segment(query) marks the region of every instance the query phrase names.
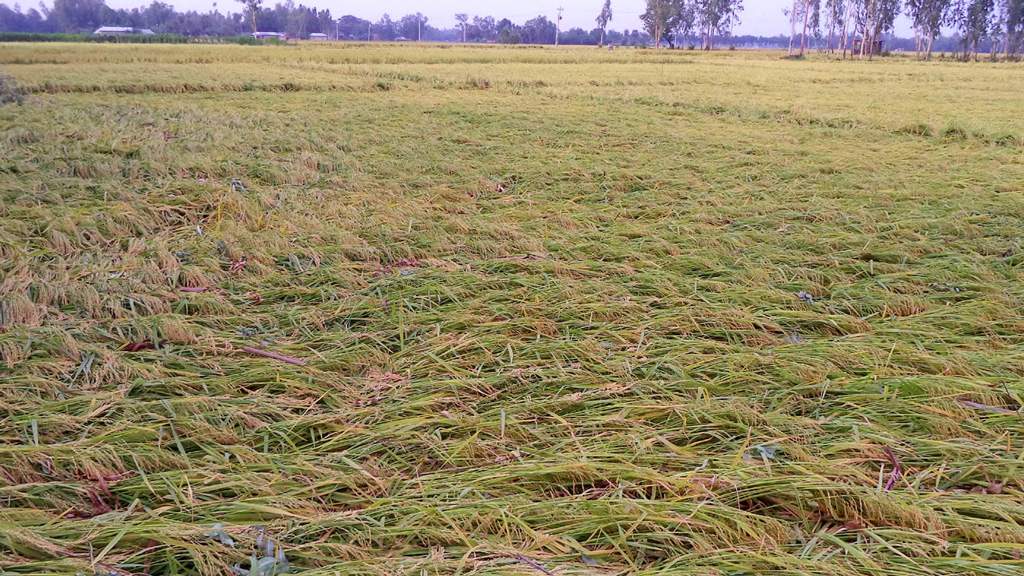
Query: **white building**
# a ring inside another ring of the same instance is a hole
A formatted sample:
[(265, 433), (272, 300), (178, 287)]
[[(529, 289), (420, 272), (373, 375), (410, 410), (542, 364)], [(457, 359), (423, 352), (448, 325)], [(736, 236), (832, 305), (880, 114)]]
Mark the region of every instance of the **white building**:
[(136, 34), (151, 35), (155, 33), (152, 30), (148, 29), (137, 29), (130, 27), (106, 26), (102, 26), (94, 31), (93, 35), (115, 35)]

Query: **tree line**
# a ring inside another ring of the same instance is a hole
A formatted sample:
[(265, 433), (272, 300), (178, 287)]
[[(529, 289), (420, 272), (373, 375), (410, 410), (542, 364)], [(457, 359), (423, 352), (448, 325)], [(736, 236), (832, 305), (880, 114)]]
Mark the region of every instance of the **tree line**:
[(179, 12), (167, 3), (155, 1), (147, 6), (130, 9), (113, 9), (102, 0), (54, 0), (50, 8), (42, 5), (24, 10), (18, 5), (0, 4), (0, 32), (89, 34), (101, 26), (120, 26), (152, 30), (158, 34), (171, 34), (195, 37), (217, 37), (247, 35), (256, 30), (282, 32), (293, 38), (305, 38), (312, 33), (327, 34), (330, 39), (391, 41), (400, 40), (446, 42), (487, 42), (515, 44), (554, 44), (557, 36), (562, 44), (597, 45), (603, 43), (630, 46), (648, 45), (651, 37), (642, 30), (614, 30), (573, 28), (559, 31), (557, 24), (543, 15), (520, 23), (488, 16), (457, 15), (457, 26), (448, 28), (432, 26), (427, 17), (419, 13), (393, 18), (386, 14), (375, 22), (351, 15), (335, 18), (330, 11), (295, 3), (291, 0), (265, 7), (261, 0), (240, 0), (242, 10), (233, 13), (214, 10), (207, 12), (187, 11)]
[(695, 34), (703, 50), (710, 50), (714, 48), (716, 37), (731, 33), (732, 27), (739, 23), (739, 16), (743, 9), (742, 0), (647, 0), (645, 12), (640, 17), (647, 32), (652, 36), (655, 47), (660, 47), (664, 41), (670, 48), (674, 47), (681, 37), (684, 41)]
[[(792, 5), (784, 11), (790, 21), (789, 54), (802, 57), (812, 41), (828, 54), (870, 58), (881, 51), (882, 41), (891, 39), (897, 17), (902, 13), (910, 18), (915, 35), (913, 48), (921, 58), (929, 59), (944, 28), (952, 30), (956, 45), (952, 47), (962, 59), (977, 59), (983, 50), (987, 50), (992, 58), (1019, 60), (1024, 50), (1024, 0), (792, 0)], [(657, 48), (666, 43), (669, 48), (693, 38), (705, 49), (712, 49), (716, 38), (731, 31), (743, 9), (742, 0), (648, 0), (641, 20)], [(598, 22), (609, 6), (606, 1)]]
[[(30, 8), (23, 12), (17, 4), (12, 8), (0, 3), (0, 32), (89, 34), (101, 26), (120, 26), (152, 30), (158, 34), (172, 34), (196, 37), (238, 36), (251, 32), (251, 25), (244, 13), (222, 13), (215, 10), (203, 13), (195, 11), (178, 12), (170, 5), (156, 0), (147, 6), (130, 9), (115, 9), (108, 6), (104, 0), (54, 0), (51, 7)], [(295, 4), (290, 1), (260, 10), (260, 24), (270, 30), (286, 31), (292, 37), (307, 37), (308, 33), (334, 31), (334, 20), (329, 11)]]
[(351, 16), (344, 16), (339, 20), (338, 37), (343, 40), (418, 40), (438, 42), (456, 42), (522, 44), (556, 44), (581, 45), (598, 45), (605, 43), (627, 46), (641, 46), (650, 44), (650, 37), (641, 30), (603, 30), (599, 28), (588, 30), (578, 27), (561, 31), (556, 23), (542, 14), (518, 24), (507, 18), (497, 19), (492, 16), (473, 16), (463, 13), (455, 14), (457, 25), (453, 28), (435, 28), (429, 24), (427, 17), (418, 14), (410, 15), (394, 20), (387, 14), (375, 22)]
[(848, 55), (869, 58), (874, 55), (883, 36), (892, 32), (897, 17), (902, 13), (910, 19), (914, 32), (914, 49), (920, 58), (929, 59), (944, 28), (952, 30), (956, 41), (955, 50), (963, 60), (975, 58), (985, 49), (993, 60), (999, 57), (1019, 61), (1024, 47), (1024, 0), (794, 0), (787, 12), (791, 26), (789, 52), (798, 56), (804, 53), (809, 36), (824, 40), (826, 53)]
[[(641, 15), (642, 29), (609, 30), (614, 15), (611, 0), (603, 0), (592, 30), (577, 27), (561, 30), (560, 23), (541, 15), (521, 23), (489, 16), (456, 14), (456, 27), (434, 27), (421, 12), (393, 19), (387, 14), (375, 22), (347, 14), (336, 19), (330, 12), (288, 1), (265, 8), (262, 0), (238, 0), (243, 10), (238, 13), (179, 11), (160, 1), (135, 9), (113, 9), (102, 0), (54, 0), (52, 7), (23, 9), (0, 4), (0, 31), (34, 33), (90, 33), (101, 25), (152, 29), (155, 33), (202, 37), (240, 36), (258, 30), (283, 32), (297, 39), (316, 32), (337, 40), (415, 40), (441, 42), (487, 42), (513, 44), (555, 44), (675, 47), (685, 45), (711, 50), (725, 38), (732, 46), (779, 47), (779, 37), (736, 37), (731, 34), (743, 10), (743, 0), (646, 0), (646, 11)], [(891, 35), (898, 15), (907, 14), (914, 29), (913, 49), (923, 58), (929, 58), (934, 50), (955, 51), (962, 59), (977, 58), (986, 51), (993, 58), (1020, 59), (1024, 48), (1024, 0), (794, 0), (786, 11), (790, 24), (788, 51), (798, 57), (813, 46), (832, 56), (872, 58), (883, 43), (890, 48), (904, 48), (906, 42)], [(942, 30), (952, 30), (952, 37), (941, 37)]]

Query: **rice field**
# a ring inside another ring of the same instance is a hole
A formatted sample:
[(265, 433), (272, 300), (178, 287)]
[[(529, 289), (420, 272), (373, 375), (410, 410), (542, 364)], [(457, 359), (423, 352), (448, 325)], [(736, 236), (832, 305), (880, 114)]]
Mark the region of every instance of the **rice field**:
[(28, 92), (23, 105), (0, 105), (0, 573), (16, 575), (492, 575), (834, 575), (1021, 575), (1024, 566), (1024, 65), (887, 59), (867, 61), (785, 60), (777, 53), (307, 43), (292, 47), (0, 44), (0, 68)]

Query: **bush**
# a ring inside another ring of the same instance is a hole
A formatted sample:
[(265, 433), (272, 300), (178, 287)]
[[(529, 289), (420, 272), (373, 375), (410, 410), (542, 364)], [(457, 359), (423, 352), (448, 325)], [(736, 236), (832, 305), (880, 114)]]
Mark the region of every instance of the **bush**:
[(0, 73), (0, 105), (12, 103), (20, 105), (24, 102), (25, 91), (18, 86), (14, 77), (7, 74)]
[(168, 34), (157, 34), (149, 35), (135, 34), (113, 35), (74, 34), (57, 33), (53, 34), (43, 33), (0, 32), (0, 42), (78, 42), (101, 43), (185, 43), (189, 41), (188, 37), (182, 35)]
[(275, 38), (257, 39), (250, 36), (225, 36), (223, 37), (191, 38), (191, 42), (208, 43), (221, 43), (247, 45), (286, 45), (287, 41)]

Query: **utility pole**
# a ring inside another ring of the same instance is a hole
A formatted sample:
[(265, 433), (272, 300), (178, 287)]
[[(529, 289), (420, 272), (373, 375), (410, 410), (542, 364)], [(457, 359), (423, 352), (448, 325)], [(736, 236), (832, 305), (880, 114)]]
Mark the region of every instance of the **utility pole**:
[(367, 40), (368, 42), (371, 41), (371, 35), (372, 23), (368, 22), (368, 29)]
[(556, 33), (555, 46), (559, 46), (560, 27), (560, 23), (562, 19), (562, 13), (564, 8), (560, 7), (557, 9), (558, 13), (556, 24)]
[(417, 20), (418, 28), (418, 33), (417, 42), (421, 42), (422, 40), (422, 16), (420, 15)]

